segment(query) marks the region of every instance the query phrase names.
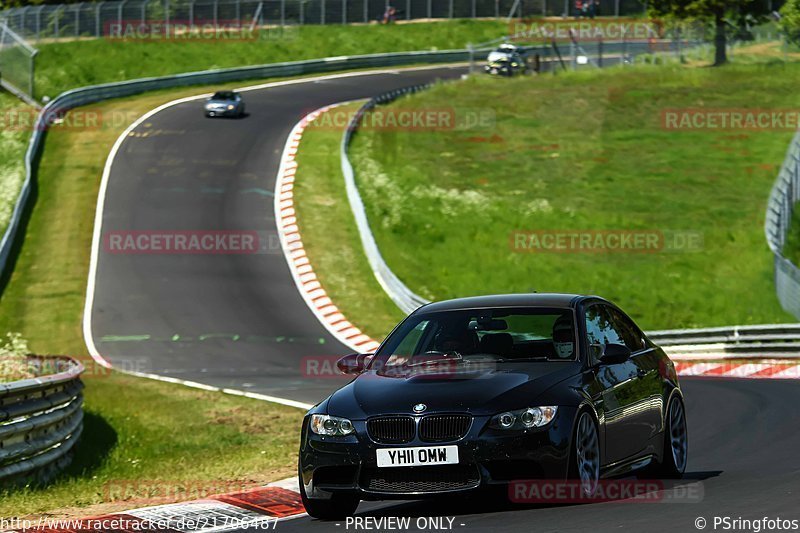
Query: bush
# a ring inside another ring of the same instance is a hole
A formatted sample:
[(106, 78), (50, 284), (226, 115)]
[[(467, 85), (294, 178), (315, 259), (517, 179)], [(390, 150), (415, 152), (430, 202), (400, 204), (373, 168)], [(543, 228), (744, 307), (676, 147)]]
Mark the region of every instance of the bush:
[(2, 345), (0, 345), (0, 382), (6, 382), (35, 377), (31, 367), (27, 363), (28, 347), (26, 342), (19, 333), (8, 333)]
[(781, 20), (780, 18), (779, 25), (787, 37), (790, 42), (800, 42), (800, 0), (788, 0), (780, 10)]

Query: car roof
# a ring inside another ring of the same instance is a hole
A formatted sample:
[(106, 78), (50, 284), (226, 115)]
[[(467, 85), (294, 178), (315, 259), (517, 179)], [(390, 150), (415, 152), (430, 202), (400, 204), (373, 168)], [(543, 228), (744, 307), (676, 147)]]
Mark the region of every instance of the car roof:
[(423, 313), (464, 309), (494, 307), (575, 307), (577, 303), (589, 297), (584, 295), (557, 293), (518, 293), (516, 294), (509, 294), (478, 296), (454, 299), (430, 303), (418, 309), (415, 313)]

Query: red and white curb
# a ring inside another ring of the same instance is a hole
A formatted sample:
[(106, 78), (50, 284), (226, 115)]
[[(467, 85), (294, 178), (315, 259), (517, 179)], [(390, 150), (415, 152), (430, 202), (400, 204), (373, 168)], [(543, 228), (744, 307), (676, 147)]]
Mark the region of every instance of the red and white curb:
[(288, 138), (283, 154), (276, 181), (275, 200), (275, 218), (281, 244), (293, 278), (302, 297), (323, 326), (339, 341), (359, 353), (372, 352), (380, 345), (347, 320), (327, 294), (317, 277), (306, 253), (299, 230), (293, 194), (296, 174), (298, 169), (296, 156), (303, 133), (307, 125), (322, 114), (342, 104), (340, 103), (324, 107), (310, 113), (295, 125)]
[(765, 360), (752, 361), (676, 361), (675, 365), (678, 375), (683, 376), (717, 377), (763, 379), (800, 379), (800, 365), (797, 361)]

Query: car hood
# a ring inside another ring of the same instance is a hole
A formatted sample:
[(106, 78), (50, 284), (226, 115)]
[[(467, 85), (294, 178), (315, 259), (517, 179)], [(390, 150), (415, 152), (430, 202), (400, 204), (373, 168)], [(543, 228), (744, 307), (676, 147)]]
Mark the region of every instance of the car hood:
[(206, 101), (206, 105), (223, 106), (231, 105), (235, 105), (236, 103), (235, 101), (221, 100), (212, 100), (214, 99)]
[(330, 397), (327, 408), (328, 414), (347, 417), (356, 420), (382, 414), (413, 414), (412, 407), (420, 402), (427, 405), (426, 414), (438, 412), (468, 412), (474, 415), (485, 415), (530, 406), (536, 397), (554, 385), (580, 372), (580, 364), (576, 362), (550, 362), (532, 363), (514, 362), (479, 366), (469, 365), (439, 369), (435, 366), (427, 368), (405, 368), (395, 371), (366, 371)]

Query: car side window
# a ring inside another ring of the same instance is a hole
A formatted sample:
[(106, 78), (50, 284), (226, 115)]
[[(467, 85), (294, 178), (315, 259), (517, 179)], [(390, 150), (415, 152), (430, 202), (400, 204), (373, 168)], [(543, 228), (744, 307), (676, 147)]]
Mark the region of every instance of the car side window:
[(626, 316), (615, 308), (608, 308), (612, 319), (614, 329), (618, 332), (625, 345), (634, 353), (644, 349), (643, 337), (638, 327)]
[(587, 343), (589, 351), (590, 362), (594, 364), (598, 362), (604, 346), (613, 343), (624, 344), (617, 331), (614, 329), (610, 315), (607, 307), (601, 304), (595, 304), (588, 307), (585, 312)]

